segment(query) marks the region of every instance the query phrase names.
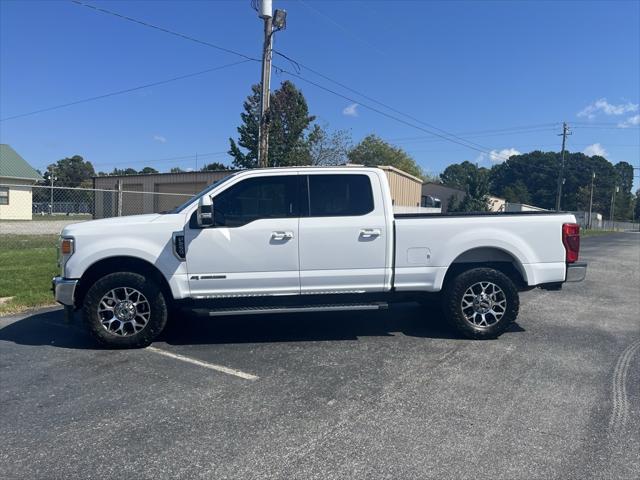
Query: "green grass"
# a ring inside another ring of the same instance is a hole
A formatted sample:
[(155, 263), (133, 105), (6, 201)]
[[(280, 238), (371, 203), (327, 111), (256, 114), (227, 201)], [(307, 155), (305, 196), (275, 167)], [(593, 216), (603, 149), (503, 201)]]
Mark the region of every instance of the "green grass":
[(22, 222), (31, 220), (44, 221), (81, 221), (92, 220), (93, 218), (92, 214), (78, 214), (66, 215), (62, 214), (48, 215), (33, 214), (31, 219), (13, 220), (15, 219), (4, 219), (0, 220), (0, 223), (5, 222)]
[(0, 240), (0, 297), (15, 297), (5, 303), (0, 304), (0, 314), (13, 313), (30, 308), (54, 304), (53, 297), (50, 290), (52, 277), (58, 273), (56, 247), (57, 235), (1, 235)]
[(580, 232), (580, 236), (582, 237), (586, 237), (604, 235), (614, 233), (620, 233), (614, 230), (607, 230), (585, 229), (581, 229)]

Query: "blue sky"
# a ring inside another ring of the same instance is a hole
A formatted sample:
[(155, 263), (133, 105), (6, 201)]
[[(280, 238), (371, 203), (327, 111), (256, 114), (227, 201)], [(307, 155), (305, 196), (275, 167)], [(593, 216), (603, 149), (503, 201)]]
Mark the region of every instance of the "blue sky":
[[(567, 2), (405, 1), (350, 1), (274, 0), (274, 7), (288, 10), (288, 27), (275, 38), (275, 48), (318, 71), (423, 122), (467, 138), (488, 152), (559, 150), (561, 122), (566, 120), (574, 131), (568, 142), (568, 150), (604, 154), (610, 160), (640, 165), (640, 1)], [(196, 151), (200, 162), (227, 161), (228, 137), (235, 137), (243, 102), (252, 83), (259, 82), (260, 64), (249, 62), (232, 67), (141, 90), (0, 123), (0, 142), (9, 144), (38, 169), (65, 156), (79, 154), (93, 162), (97, 170), (109, 171), (115, 166), (140, 168), (149, 165), (164, 171), (173, 166), (194, 168)], [(68, 2), (1, 0), (0, 5), (0, 119), (236, 62), (238, 57)], [(427, 172), (438, 173), (449, 164), (469, 160), (488, 166), (502, 158), (448, 142), (366, 109), (365, 104), (375, 105), (303, 69), (300, 74), (355, 99), (353, 103), (293, 78), (307, 98), (311, 113), (332, 129), (349, 129), (355, 141), (374, 132), (409, 151)], [(226, 1), (150, 1), (98, 1), (90, 3), (256, 57), (260, 55), (262, 26), (248, 0)], [(273, 74), (274, 87), (289, 76)], [(505, 130), (525, 126), (536, 126), (526, 130)], [(276, 60), (291, 71), (289, 62)]]

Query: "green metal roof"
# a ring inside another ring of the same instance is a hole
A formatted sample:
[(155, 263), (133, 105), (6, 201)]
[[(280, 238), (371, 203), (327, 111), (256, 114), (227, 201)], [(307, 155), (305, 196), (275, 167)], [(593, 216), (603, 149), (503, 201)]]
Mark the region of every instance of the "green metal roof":
[(6, 144), (0, 144), (0, 178), (11, 178), (35, 180), (35, 181), (42, 180), (42, 178), (35, 169), (28, 164), (13, 148)]

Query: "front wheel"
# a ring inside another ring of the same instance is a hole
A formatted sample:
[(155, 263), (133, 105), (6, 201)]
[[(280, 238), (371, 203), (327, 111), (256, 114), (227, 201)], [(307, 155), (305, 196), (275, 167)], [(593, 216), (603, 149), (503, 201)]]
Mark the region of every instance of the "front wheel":
[(502, 334), (517, 317), (519, 308), (519, 299), (518, 292), (512, 280), (500, 271), (489, 268), (475, 268), (461, 273), (450, 282), (445, 289), (443, 300), (443, 309), (446, 317), (453, 327), (465, 337), (473, 339), (488, 339), (495, 338)]
[(167, 307), (164, 295), (156, 283), (139, 274), (130, 272), (115, 272), (107, 275), (98, 280), (88, 291), (83, 302), (83, 316), (90, 332), (101, 344), (115, 348), (138, 348), (148, 346), (163, 330), (167, 321)]

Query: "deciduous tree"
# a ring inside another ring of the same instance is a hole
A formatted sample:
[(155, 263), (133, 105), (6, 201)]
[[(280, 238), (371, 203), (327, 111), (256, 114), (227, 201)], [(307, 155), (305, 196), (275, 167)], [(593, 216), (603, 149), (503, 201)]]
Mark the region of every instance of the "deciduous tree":
[[(64, 158), (48, 166), (47, 170), (52, 171), (57, 180), (54, 181), (54, 185), (59, 186), (72, 187), (89, 186), (92, 177), (95, 176), (95, 171), (91, 162), (84, 160), (82, 156), (78, 155)], [(45, 185), (50, 185), (49, 180), (45, 180)]]
[(367, 136), (354, 148), (348, 154), (348, 158), (351, 163), (369, 166), (377, 166), (381, 165), (388, 166), (392, 166), (415, 176), (422, 178), (423, 174), (422, 170), (413, 158), (401, 148), (392, 145), (373, 134)]
[(308, 151), (311, 165), (340, 165), (348, 162), (348, 154), (351, 149), (351, 136), (347, 130), (339, 130), (332, 132), (316, 124), (313, 127), (307, 138)]
[(202, 167), (201, 171), (211, 171), (228, 170), (231, 168), (230, 167), (222, 163), (218, 162), (212, 162)]

